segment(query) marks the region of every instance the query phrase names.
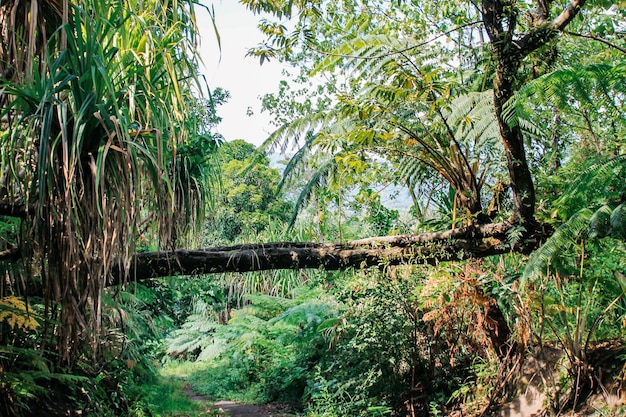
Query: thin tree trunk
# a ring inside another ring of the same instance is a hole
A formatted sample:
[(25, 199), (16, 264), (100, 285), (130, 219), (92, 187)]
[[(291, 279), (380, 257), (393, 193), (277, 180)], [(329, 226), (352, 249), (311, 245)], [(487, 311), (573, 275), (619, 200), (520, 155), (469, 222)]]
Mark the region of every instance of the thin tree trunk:
[(511, 126), (503, 119), (503, 110), (505, 103), (513, 97), (513, 84), (519, 63), (514, 59), (502, 56), (498, 60), (498, 65), (494, 82), (494, 106), (500, 133), (504, 146), (514, 203), (513, 220), (522, 223), (535, 223), (534, 216), (536, 199), (533, 181), (527, 160), (523, 140), (523, 136), (519, 126)]
[(549, 15), (549, 2), (542, 0), (538, 1), (534, 19), (535, 26), (524, 34), (516, 35), (517, 21), (519, 11), (515, 5), (508, 1), (496, 0), (482, 0), (481, 11), (486, 31), (489, 37), (493, 53), (496, 60), (496, 72), (493, 85), (494, 99), (494, 108), (502, 141), (503, 141), (513, 196), (514, 206), (513, 220), (520, 223), (535, 223), (534, 214), (536, 199), (533, 181), (527, 161), (521, 129), (518, 125), (511, 126), (504, 118), (504, 105), (513, 97), (522, 61), (533, 52), (552, 41), (577, 15), (587, 0), (572, 0), (555, 19), (548, 23)]

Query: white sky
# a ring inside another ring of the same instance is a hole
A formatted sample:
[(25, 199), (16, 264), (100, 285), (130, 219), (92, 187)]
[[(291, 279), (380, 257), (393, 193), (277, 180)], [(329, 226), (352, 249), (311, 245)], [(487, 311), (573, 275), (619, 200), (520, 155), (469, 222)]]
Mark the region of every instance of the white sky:
[[(217, 129), (226, 140), (243, 139), (256, 145), (261, 144), (274, 129), (269, 123), (271, 117), (266, 113), (261, 114), (261, 106), (260, 97), (266, 93), (278, 91), (278, 82), (284, 78), (281, 73), (285, 66), (274, 60), (265, 63), (261, 66), (257, 57), (246, 57), (247, 50), (257, 45), (264, 39), (257, 27), (259, 17), (248, 10), (236, 0), (215, 0), (214, 5), (216, 24), (221, 40), (221, 54), (218, 46), (213, 26), (207, 11), (201, 8), (196, 9), (201, 38), (200, 50), (204, 65), (203, 72), (210, 88), (222, 87), (230, 92), (231, 97), (227, 104), (217, 108), (218, 115), (223, 119)], [(248, 107), (253, 111), (253, 116), (247, 116)]]

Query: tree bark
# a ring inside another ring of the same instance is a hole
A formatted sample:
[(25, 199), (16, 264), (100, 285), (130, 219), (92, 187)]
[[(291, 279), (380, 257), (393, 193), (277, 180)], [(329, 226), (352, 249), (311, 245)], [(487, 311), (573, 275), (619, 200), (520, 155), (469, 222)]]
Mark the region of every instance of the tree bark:
[(522, 36), (516, 37), (515, 32), (519, 11), (511, 2), (499, 0), (483, 0), (481, 9), (484, 25), (490, 39), (492, 50), (496, 60), (496, 73), (494, 79), (494, 108), (502, 141), (503, 141), (513, 195), (514, 207), (513, 220), (520, 223), (535, 224), (534, 214), (536, 199), (532, 176), (527, 161), (521, 129), (516, 125), (511, 127), (505, 119), (503, 113), (504, 105), (514, 96), (516, 80), (519, 74), (519, 68), (523, 59), (536, 50), (552, 41), (576, 16), (587, 0), (572, 0), (553, 22), (545, 23), (549, 17), (549, 9), (551, 1), (539, 0), (534, 18), (535, 26)]
[(261, 244), (249, 244), (194, 250), (181, 250), (138, 253), (132, 257), (129, 268), (116, 267), (112, 269), (108, 285), (116, 285), (125, 281), (127, 270), (129, 280), (141, 280), (169, 276), (206, 274), (228, 272), (245, 272), (282, 269), (321, 268), (332, 270), (355, 268), (381, 267), (406, 263), (425, 264), (436, 264), (440, 262), (484, 257), (513, 251), (527, 253), (535, 249), (545, 237), (545, 232), (538, 228), (522, 241), (512, 243), (507, 240), (508, 233), (515, 225), (504, 222), (492, 224), (473, 226), (435, 233), (378, 237), (351, 241), (344, 243), (281, 242)]

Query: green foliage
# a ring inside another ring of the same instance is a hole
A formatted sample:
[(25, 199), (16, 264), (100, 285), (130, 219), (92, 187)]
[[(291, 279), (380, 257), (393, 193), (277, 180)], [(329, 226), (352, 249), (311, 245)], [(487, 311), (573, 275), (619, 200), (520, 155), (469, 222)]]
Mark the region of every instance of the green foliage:
[[(531, 274), (542, 274), (555, 257), (578, 243), (581, 239), (592, 238), (601, 238), (609, 236), (623, 240), (624, 234), (624, 203), (620, 203), (625, 195), (626, 189), (622, 180), (626, 166), (626, 158), (619, 156), (592, 165), (581, 173), (569, 184), (564, 184), (566, 189), (559, 197), (552, 202), (552, 216), (565, 220), (555, 231), (549, 239), (531, 256), (524, 271), (524, 279), (528, 279)], [(566, 166), (562, 175), (567, 175), (571, 167)], [(556, 181), (563, 181), (558, 176)]]
[(217, 411), (213, 412), (208, 410), (206, 404), (200, 404), (190, 399), (187, 392), (184, 383), (171, 377), (167, 378), (163, 377), (159, 377), (156, 381), (140, 386), (140, 395), (130, 408), (128, 413), (129, 417), (147, 417), (151, 416), (168, 417), (199, 417), (218, 416)]
[(537, 337), (543, 343), (551, 341), (561, 347), (566, 355), (565, 373), (558, 385), (563, 394), (556, 394), (552, 400), (559, 409), (575, 408), (583, 402), (592, 391), (600, 376), (589, 359), (589, 355), (594, 346), (608, 340), (624, 340), (625, 334), (624, 317), (626, 317), (626, 281), (622, 273), (626, 248), (623, 242), (606, 238), (581, 242), (579, 246), (562, 251), (544, 275), (533, 280), (534, 289), (529, 292)]
[(623, 258), (625, 249), (624, 242), (608, 238), (598, 240), (589, 240), (560, 250), (559, 256), (554, 258), (543, 275), (533, 278), (534, 287), (542, 290), (533, 293), (536, 310), (549, 325), (552, 332), (578, 357), (595, 341), (622, 337), (625, 330), (615, 325), (625, 313), (623, 300), (626, 288), (621, 272)]
[[(88, 348), (97, 357), (101, 342), (102, 293), (112, 265), (128, 265), (128, 259), (134, 253), (139, 235), (151, 235), (153, 244), (171, 247), (184, 238), (202, 216), (210, 180), (208, 150), (214, 138), (189, 120), (203, 120), (196, 108), (187, 114), (186, 109), (198, 104), (193, 92), (197, 90), (194, 5), (188, 1), (165, 5), (153, 2), (121, 4), (87, 0), (72, 3), (57, 26), (48, 34), (39, 33), (45, 26), (30, 27), (31, 33), (51, 38), (46, 45), (24, 45), (25, 39), (16, 40), (16, 48), (30, 51), (37, 63), (12, 80), (2, 79), (2, 119), (9, 121), (0, 132), (2, 181), (3, 202), (29, 207), (20, 239), (21, 254), (30, 264), (25, 265), (26, 287), (40, 288), (46, 296), (47, 311), (60, 325), (45, 327), (45, 331), (53, 331), (56, 341), (50, 340), (59, 350), (58, 361), (72, 366)], [(51, 22), (59, 20), (45, 15), (56, 12), (45, 4), (32, 4), (31, 13)], [(204, 147), (205, 158), (198, 158), (196, 146)], [(29, 18), (17, 26), (29, 26)]]
[[(9, 416), (65, 415), (67, 410), (89, 413), (97, 409), (101, 416), (115, 416), (132, 414), (137, 407), (136, 400), (142, 401), (143, 391), (138, 386), (153, 383), (156, 370), (153, 362), (161, 353), (157, 343), (159, 335), (149, 314), (146, 310), (147, 305), (136, 294), (121, 291), (114, 298), (111, 293), (102, 294), (104, 303), (102, 313), (103, 326), (108, 332), (101, 337), (99, 362), (94, 362), (89, 356), (81, 357), (71, 373), (56, 364), (56, 355), (47, 348), (42, 351), (41, 346), (53, 346), (48, 335), (40, 330), (25, 328), (19, 332), (0, 324), (3, 343), (0, 349), (0, 394), (3, 406), (2, 414)], [(31, 298), (33, 317), (36, 312), (42, 312), (44, 307)], [(43, 327), (55, 324), (49, 320), (41, 319)], [(11, 345), (6, 344), (7, 339), (11, 341)]]
[(332, 347), (322, 358), (316, 370), (315, 377), (309, 384), (307, 394), (313, 415), (368, 415), (367, 410), (375, 407), (394, 408), (399, 406), (400, 394), (407, 391), (412, 375), (419, 375), (425, 364), (421, 363), (413, 339), (416, 330), (407, 309), (404, 290), (409, 289), (398, 282), (387, 284), (379, 281), (378, 285), (364, 288), (345, 295), (344, 302), (352, 305), (332, 329), (331, 338)]
[[(249, 303), (246, 307), (232, 312), (228, 324), (213, 326), (204, 334), (205, 345), (197, 361), (205, 361), (204, 370), (200, 370), (192, 378), (195, 391), (216, 399), (240, 399), (248, 402), (293, 401), (300, 399), (304, 390), (310, 358), (315, 357), (324, 343), (317, 329), (324, 320), (337, 314), (336, 307), (332, 303), (308, 301), (297, 303), (293, 300), (257, 295), (248, 297)], [(181, 336), (199, 328), (185, 325), (169, 341), (170, 349), (181, 349)], [(198, 318), (191, 316), (188, 323), (199, 323)], [(197, 349), (193, 344), (186, 347)]]
[(267, 228), (273, 222), (285, 222), (291, 210), (291, 206), (288, 202), (281, 200), (278, 187), (280, 176), (278, 170), (269, 166), (269, 160), (266, 155), (261, 152), (255, 152), (255, 147), (241, 140), (223, 143), (219, 149), (219, 155), (222, 161), (221, 170), (222, 175), (221, 182), (222, 191), (219, 204), (216, 208), (214, 224), (216, 231), (212, 239), (231, 242), (240, 236), (257, 235)]
[[(552, 399), (559, 409), (575, 407), (591, 392), (598, 376), (589, 362), (587, 354), (595, 344), (605, 340), (624, 340), (623, 318), (626, 313), (624, 300), (626, 289), (623, 274), (625, 250), (623, 215), (624, 209), (623, 156), (604, 158), (597, 157), (582, 166), (577, 158), (587, 152), (580, 149), (574, 160), (566, 165), (561, 173), (552, 177), (547, 187), (558, 187), (565, 190), (552, 203), (553, 221), (562, 221), (546, 242), (531, 255), (524, 269), (521, 283), (525, 284), (524, 293), (528, 295), (536, 336), (542, 341), (547, 340), (558, 343), (567, 355), (567, 382), (561, 385), (564, 395)], [(573, 179), (567, 177), (574, 168), (578, 174)]]
[(384, 415), (412, 404), (415, 410), (449, 410), (450, 404), (465, 400), (479, 408), (490, 395), (494, 395), (493, 379), (500, 376), (495, 360), (490, 360), (488, 331), (485, 327), (483, 305), (488, 294), (499, 294), (504, 303), (516, 298), (509, 281), (500, 284), (484, 271), (474, 271), (470, 265), (466, 268), (440, 268), (435, 271), (409, 268), (380, 272), (333, 273), (311, 276), (309, 291), (296, 290), (294, 299), (263, 295), (247, 295), (243, 307), (230, 311), (228, 322), (219, 325), (213, 313), (190, 316), (186, 324), (171, 334), (168, 340), (171, 352), (186, 346), (188, 358), (196, 359), (195, 363), (170, 361), (167, 366), (167, 374), (185, 373), (196, 391), (214, 399), (227, 399), (248, 402), (289, 401), (306, 404), (308, 415), (333, 416), (356, 415)]
[(399, 215), (399, 211), (389, 209), (382, 204), (380, 194), (370, 189), (362, 190), (359, 196), (357, 196), (356, 201), (365, 207), (366, 216), (363, 221), (369, 226), (370, 235), (380, 236), (392, 234), (398, 223)]

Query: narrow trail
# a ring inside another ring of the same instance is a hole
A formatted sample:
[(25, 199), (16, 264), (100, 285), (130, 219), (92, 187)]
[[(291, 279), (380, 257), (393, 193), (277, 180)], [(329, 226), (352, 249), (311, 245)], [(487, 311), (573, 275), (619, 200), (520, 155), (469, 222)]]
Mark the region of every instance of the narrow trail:
[(234, 417), (287, 417), (291, 415), (285, 414), (283, 409), (281, 411), (281, 406), (273, 405), (251, 405), (239, 404), (229, 401), (221, 401), (214, 403), (213, 407), (224, 412), (227, 416)]
[(184, 390), (187, 395), (194, 401), (201, 402), (209, 405), (211, 409), (218, 409), (224, 416), (233, 417), (288, 417), (293, 415), (286, 413), (287, 406), (279, 405), (257, 405), (241, 404), (230, 401), (223, 401), (213, 402), (205, 397), (194, 392), (191, 386), (187, 385)]

